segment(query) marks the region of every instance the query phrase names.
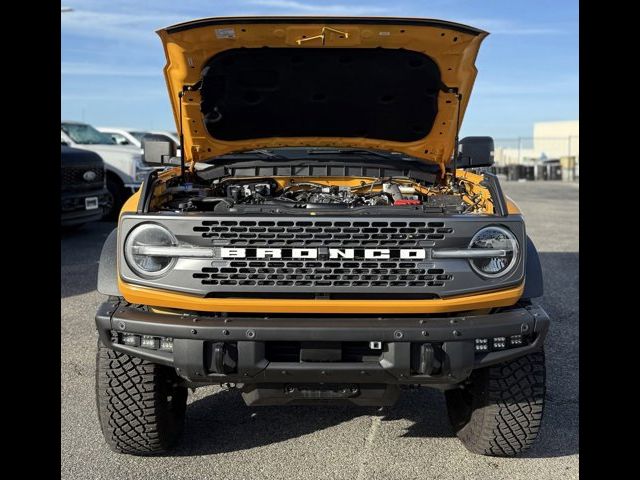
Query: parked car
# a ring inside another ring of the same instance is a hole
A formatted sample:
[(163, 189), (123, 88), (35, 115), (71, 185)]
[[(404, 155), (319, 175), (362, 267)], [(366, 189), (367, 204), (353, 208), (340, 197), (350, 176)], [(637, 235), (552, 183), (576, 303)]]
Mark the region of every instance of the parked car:
[(88, 222), (100, 220), (106, 210), (110, 208), (111, 196), (106, 188), (106, 179), (104, 163), (102, 159), (97, 153), (86, 150), (73, 148), (61, 145), (61, 226), (78, 226)]
[(142, 148), (142, 140), (144, 136), (151, 134), (164, 137), (166, 140), (172, 142), (178, 149), (180, 141), (177, 133), (165, 131), (145, 131), (137, 129), (116, 128), (110, 127), (97, 127), (97, 130), (110, 136), (117, 145), (130, 145)]
[(107, 188), (112, 197), (109, 209), (105, 213), (106, 217), (114, 219), (125, 200), (133, 194), (140, 186), (146, 175), (155, 168), (147, 165), (143, 162), (140, 148), (135, 146), (119, 145), (109, 136), (99, 131), (89, 124), (71, 121), (62, 121), (61, 126), (61, 144), (76, 148), (93, 151), (101, 156), (105, 163)]

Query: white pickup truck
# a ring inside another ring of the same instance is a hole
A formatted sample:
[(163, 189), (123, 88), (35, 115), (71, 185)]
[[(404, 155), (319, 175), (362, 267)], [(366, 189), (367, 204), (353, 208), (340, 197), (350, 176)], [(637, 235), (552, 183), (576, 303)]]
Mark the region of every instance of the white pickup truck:
[(61, 121), (61, 144), (96, 152), (101, 156), (105, 164), (107, 188), (113, 199), (113, 207), (104, 215), (108, 218), (115, 218), (125, 200), (138, 189), (148, 172), (155, 169), (142, 162), (141, 149), (137, 147), (119, 145), (108, 135), (100, 132), (90, 125), (81, 122)]
[(164, 139), (173, 143), (178, 150), (180, 142), (176, 132), (145, 130), (124, 128), (108, 127), (103, 127), (97, 126), (97, 130), (110, 136), (117, 145), (130, 145), (142, 148), (142, 140), (145, 135), (152, 134), (156, 136), (164, 137)]

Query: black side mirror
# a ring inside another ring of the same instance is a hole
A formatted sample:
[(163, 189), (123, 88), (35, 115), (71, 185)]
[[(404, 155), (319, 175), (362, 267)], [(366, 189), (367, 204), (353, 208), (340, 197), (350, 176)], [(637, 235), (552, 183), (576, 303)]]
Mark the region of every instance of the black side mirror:
[(468, 168), (489, 167), (494, 165), (494, 142), (492, 137), (484, 136), (477, 136), (475, 137), (466, 137), (460, 140), (459, 145), (459, 153), (456, 165), (457, 168)]
[(146, 164), (153, 165), (172, 165), (171, 158), (176, 156), (176, 147), (174, 143), (168, 140), (162, 135), (147, 134), (142, 138), (142, 148), (143, 150), (142, 159)]

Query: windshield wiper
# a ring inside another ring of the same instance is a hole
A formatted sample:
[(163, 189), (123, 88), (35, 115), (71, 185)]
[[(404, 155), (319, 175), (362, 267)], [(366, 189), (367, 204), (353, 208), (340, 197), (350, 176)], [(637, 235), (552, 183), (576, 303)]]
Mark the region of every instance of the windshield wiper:
[(271, 159), (282, 160), (291, 160), (284, 156), (265, 149), (257, 149), (255, 150), (251, 150), (235, 152), (232, 152), (228, 154), (222, 155), (223, 157), (227, 156), (242, 155), (253, 155), (258, 154)]
[(282, 155), (274, 153), (268, 150), (262, 149), (257, 149), (255, 150), (249, 150), (229, 152), (219, 156), (206, 159), (203, 161), (207, 163), (221, 159), (225, 159), (232, 158), (238, 156), (254, 156), (259, 155), (266, 158), (277, 160), (291, 160), (291, 159)]
[(368, 155), (375, 156), (387, 159), (400, 159), (403, 157), (401, 155), (387, 154), (380, 152), (372, 150), (360, 149), (337, 149), (333, 150), (327, 149), (315, 149), (313, 150), (308, 150), (307, 153), (309, 155)]

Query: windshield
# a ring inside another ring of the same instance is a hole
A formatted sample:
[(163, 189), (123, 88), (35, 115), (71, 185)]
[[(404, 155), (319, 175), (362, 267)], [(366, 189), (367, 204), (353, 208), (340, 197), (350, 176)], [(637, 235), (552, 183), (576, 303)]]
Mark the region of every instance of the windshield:
[(62, 123), (61, 128), (76, 144), (115, 144), (115, 141), (108, 135), (100, 132), (90, 125), (84, 124), (68, 124)]

